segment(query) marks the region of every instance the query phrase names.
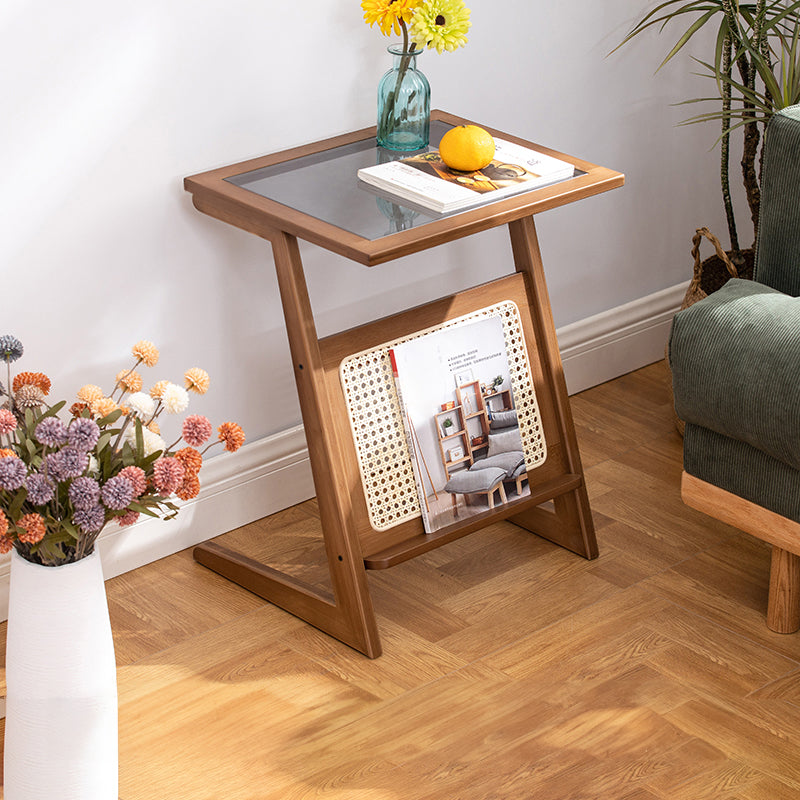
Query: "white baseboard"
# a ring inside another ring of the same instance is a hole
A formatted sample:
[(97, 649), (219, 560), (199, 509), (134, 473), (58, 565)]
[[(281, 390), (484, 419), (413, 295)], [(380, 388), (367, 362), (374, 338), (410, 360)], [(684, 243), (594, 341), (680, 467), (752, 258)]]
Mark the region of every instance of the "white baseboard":
[[(203, 469), (203, 487), (197, 498), (185, 504), (177, 518), (168, 522), (149, 518), (127, 528), (111, 527), (102, 534), (99, 543), (106, 579), (121, 574), (308, 499), (314, 492), (303, 429), (299, 426), (247, 445), (235, 454), (224, 454), (208, 460)], [(663, 358), (671, 319), (679, 307), (686, 287), (681, 284), (557, 330), (569, 393), (574, 393), (614, 378)], [(0, 561), (0, 620), (7, 618), (10, 561), (8, 555)]]
[[(244, 446), (235, 454), (222, 454), (209, 459), (203, 466), (201, 491), (197, 498), (183, 504), (178, 517), (169, 521), (153, 518), (144, 518), (130, 527), (109, 526), (98, 539), (105, 579), (119, 575), (306, 500), (313, 496), (314, 491), (303, 428), (299, 426)], [(10, 558), (7, 554), (0, 562), (0, 620), (7, 619)]]
[(559, 328), (557, 333), (568, 391), (573, 394), (607, 381), (664, 358), (665, 349), (673, 316), (679, 309), (686, 291), (686, 284), (679, 284), (578, 322)]

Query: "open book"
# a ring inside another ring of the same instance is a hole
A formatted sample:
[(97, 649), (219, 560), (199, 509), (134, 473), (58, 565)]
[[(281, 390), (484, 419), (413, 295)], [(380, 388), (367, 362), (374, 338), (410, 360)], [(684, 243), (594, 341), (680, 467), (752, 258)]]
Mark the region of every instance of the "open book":
[(468, 208), (573, 177), (575, 170), (573, 165), (531, 149), (495, 137), (495, 155), (491, 163), (483, 169), (475, 172), (461, 172), (452, 170), (444, 164), (436, 150), (358, 170), (359, 179), (390, 195), (439, 213), (447, 213)]

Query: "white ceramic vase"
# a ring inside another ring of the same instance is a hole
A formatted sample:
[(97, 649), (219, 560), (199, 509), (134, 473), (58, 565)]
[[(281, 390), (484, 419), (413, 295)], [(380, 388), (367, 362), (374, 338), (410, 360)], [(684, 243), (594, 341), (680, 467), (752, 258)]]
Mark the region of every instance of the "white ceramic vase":
[(6, 677), (7, 687), (4, 768), (4, 800), (118, 800), (118, 739), (116, 665), (101, 563), (97, 552), (73, 564), (49, 568), (29, 563), (13, 551), (12, 555), (7, 636)]

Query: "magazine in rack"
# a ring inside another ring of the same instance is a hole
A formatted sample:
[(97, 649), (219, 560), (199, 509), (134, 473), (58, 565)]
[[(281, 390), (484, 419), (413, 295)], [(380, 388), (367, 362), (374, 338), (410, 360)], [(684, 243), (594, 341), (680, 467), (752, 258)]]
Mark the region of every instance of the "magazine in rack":
[(490, 315), (481, 319), (458, 324), (420, 335), (392, 348), (390, 354), (425, 530), (429, 533), (463, 523), (471, 517), (528, 496), (527, 471), (516, 413), (502, 321), (499, 316)]
[(395, 197), (439, 213), (447, 213), (464, 209), (551, 184), (572, 177), (576, 171), (573, 165), (526, 147), (495, 138), (495, 155), (491, 163), (482, 170), (471, 172), (458, 172), (446, 166), (436, 150), (358, 170), (358, 177), (367, 184)]

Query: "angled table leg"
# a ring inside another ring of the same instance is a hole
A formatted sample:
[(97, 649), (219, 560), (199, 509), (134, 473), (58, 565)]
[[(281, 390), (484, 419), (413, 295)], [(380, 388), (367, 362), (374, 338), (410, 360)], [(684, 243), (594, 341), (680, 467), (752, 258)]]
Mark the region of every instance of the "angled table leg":
[(272, 602), (372, 658), (380, 656), (381, 648), (360, 543), (352, 531), (351, 490), (342, 480), (341, 447), (334, 427), (323, 422), (331, 405), (325, 383), (318, 341), (296, 238), (282, 232), (271, 239), (313, 475), (334, 596), (332, 601), (314, 588), (280, 572), (213, 543), (199, 545), (194, 552), (197, 561)]
[(563, 370), (533, 216), (508, 223), (516, 271), (525, 274), (528, 280), (528, 295), (536, 342), (528, 345), (538, 348), (546, 380), (553, 395), (556, 418), (568, 472), (581, 477), (580, 485), (575, 489), (553, 499), (555, 511), (551, 512), (539, 507), (530, 509), (511, 518), (512, 522), (591, 560), (597, 557), (598, 549)]

